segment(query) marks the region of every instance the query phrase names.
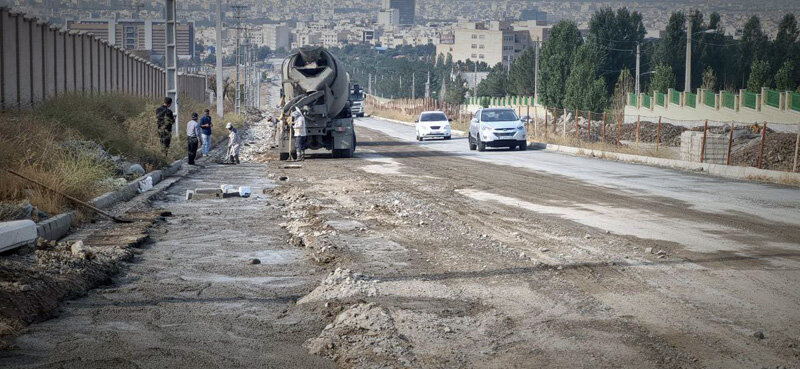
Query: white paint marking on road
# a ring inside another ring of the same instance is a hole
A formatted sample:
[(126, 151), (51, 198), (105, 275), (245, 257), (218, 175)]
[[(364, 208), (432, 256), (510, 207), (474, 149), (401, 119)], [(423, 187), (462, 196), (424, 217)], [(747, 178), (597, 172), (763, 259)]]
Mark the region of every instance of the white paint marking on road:
[[(492, 201), (505, 205), (511, 206), (546, 215), (552, 215), (602, 230), (607, 230), (617, 234), (628, 235), (646, 239), (653, 239), (679, 243), (690, 250), (699, 252), (736, 251), (751, 249), (752, 245), (731, 239), (747, 239), (755, 236), (739, 230), (717, 224), (710, 226), (665, 217), (653, 212), (610, 206), (587, 204), (582, 204), (578, 207), (566, 205), (562, 206), (541, 205), (514, 198), (473, 189), (458, 189), (456, 192), (472, 199), (480, 201)], [(794, 249), (796, 245), (764, 241), (773, 246)]]

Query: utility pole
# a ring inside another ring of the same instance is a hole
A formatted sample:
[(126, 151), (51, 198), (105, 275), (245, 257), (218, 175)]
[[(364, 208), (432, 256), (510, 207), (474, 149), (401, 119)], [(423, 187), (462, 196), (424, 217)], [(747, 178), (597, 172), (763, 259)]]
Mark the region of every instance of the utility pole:
[(235, 112), (239, 114), (241, 107), (241, 77), (240, 72), (241, 56), (241, 21), (242, 17), (241, 13), (246, 7), (242, 5), (234, 5), (230, 7), (235, 10), (236, 28), (236, 62), (235, 95)]
[(539, 64), (540, 46), (540, 42), (537, 37), (537, 40), (535, 46), (535, 59), (534, 82), (534, 98), (535, 100), (538, 96), (539, 78)]
[(428, 99), (430, 98), (430, 71), (428, 71), (427, 74), (427, 80), (425, 86), (425, 98)]
[(172, 135), (178, 135), (179, 131), (179, 93), (177, 63), (176, 32), (176, 15), (177, 9), (176, 0), (165, 0), (166, 28), (166, 43), (165, 58), (166, 80), (166, 91), (167, 97), (171, 98), (173, 102), (172, 108), (175, 118), (175, 124), (173, 124)]
[(476, 60), (474, 64), (473, 83), (473, 97), (477, 97), (477, 87), (478, 83), (477, 79), (478, 61)]
[(412, 100), (415, 100), (415, 73), (412, 73), (412, 81), (411, 92), (411, 96)]
[(691, 92), (691, 49), (692, 45), (691, 41), (692, 33), (692, 21), (690, 17), (687, 21), (687, 34), (686, 55), (685, 78), (685, 83), (684, 92)]
[(223, 74), (222, 38), (222, 0), (217, 0), (217, 14), (216, 37), (216, 91), (217, 117), (222, 118), (224, 114), (224, 104), (223, 97), (224, 99)]
[(641, 55), (640, 50), (640, 43), (637, 42), (636, 47), (636, 69), (635, 86), (635, 90), (637, 97), (640, 93), (640, 59)]

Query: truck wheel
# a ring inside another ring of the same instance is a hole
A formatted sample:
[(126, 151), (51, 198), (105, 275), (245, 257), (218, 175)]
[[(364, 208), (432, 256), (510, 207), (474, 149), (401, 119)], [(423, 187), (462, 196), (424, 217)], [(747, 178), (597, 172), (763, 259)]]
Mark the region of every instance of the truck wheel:
[(482, 142), (481, 141), (479, 136), (477, 139), (477, 150), (480, 152), (484, 152), (486, 148), (486, 145)]
[(519, 150), (522, 151), (526, 151), (527, 149), (527, 142), (523, 142), (519, 144)]
[(281, 152), (279, 155), (279, 160), (284, 161), (288, 160), (290, 155), (288, 154), (290, 153)]

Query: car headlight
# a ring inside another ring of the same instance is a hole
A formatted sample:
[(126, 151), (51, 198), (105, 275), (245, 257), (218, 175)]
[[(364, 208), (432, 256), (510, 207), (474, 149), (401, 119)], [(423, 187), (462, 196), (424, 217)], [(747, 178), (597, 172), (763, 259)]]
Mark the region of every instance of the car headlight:
[(526, 128), (522, 125), (521, 125), (517, 127), (517, 130), (523, 130)]

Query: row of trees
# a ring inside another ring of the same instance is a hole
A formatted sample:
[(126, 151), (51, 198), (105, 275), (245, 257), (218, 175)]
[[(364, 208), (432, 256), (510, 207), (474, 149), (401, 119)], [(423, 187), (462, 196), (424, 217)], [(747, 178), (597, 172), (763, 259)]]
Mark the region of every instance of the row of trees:
[[(435, 46), (429, 45), (416, 47), (404, 46), (393, 49), (379, 50), (367, 45), (348, 45), (331, 51), (346, 65), (352, 81), (359, 84), (366, 90), (372, 80), (372, 94), (384, 97), (397, 98), (424, 97), (426, 93), (426, 84), (430, 76), (430, 83), (427, 90), (432, 98), (444, 100), (453, 104), (462, 104), (467, 90), (465, 86), (466, 82), (458, 72), (475, 71), (476, 63), (469, 61), (454, 63), (451, 56), (435, 55)], [(490, 69), (485, 63), (477, 63), (477, 70), (482, 71)]]
[[(605, 9), (596, 12), (590, 20), (588, 33), (583, 37), (573, 21), (561, 21), (551, 31), (549, 40), (543, 44), (540, 57), (539, 94), (541, 102), (551, 107), (587, 110), (601, 110), (624, 99), (625, 94), (633, 90), (637, 44), (641, 51), (642, 83), (652, 90), (665, 91), (670, 88), (684, 90), (685, 59), (688, 21), (692, 26), (692, 84), (690, 91), (700, 87), (711, 89), (730, 89), (746, 88), (757, 91), (762, 87), (772, 87), (784, 90), (794, 90), (800, 81), (800, 42), (796, 18), (793, 14), (788, 14), (781, 20), (776, 37), (771, 41), (762, 30), (759, 18), (753, 15), (746, 24), (740, 41), (722, 33), (719, 14), (712, 13), (706, 22), (698, 10), (687, 15), (678, 11), (672, 14), (663, 38), (659, 40), (646, 40), (641, 14), (622, 8), (617, 10)], [(493, 67), (488, 76), (478, 87), (478, 96), (532, 95), (534, 87), (535, 50), (531, 48), (522, 53), (507, 71), (500, 63)]]

